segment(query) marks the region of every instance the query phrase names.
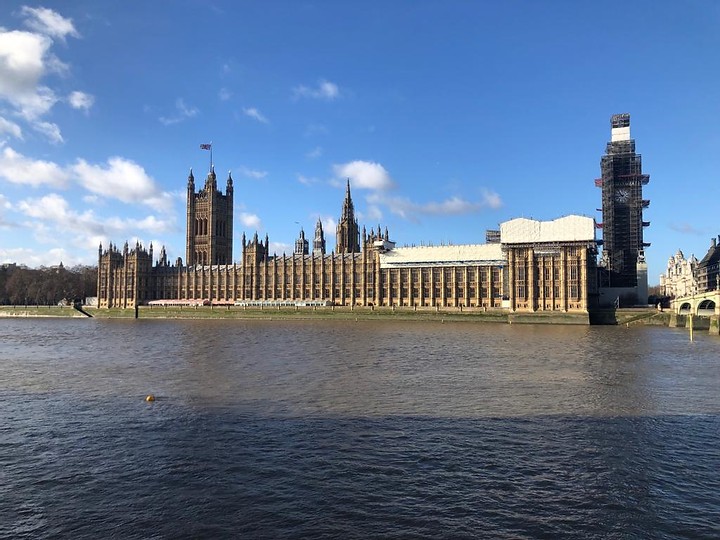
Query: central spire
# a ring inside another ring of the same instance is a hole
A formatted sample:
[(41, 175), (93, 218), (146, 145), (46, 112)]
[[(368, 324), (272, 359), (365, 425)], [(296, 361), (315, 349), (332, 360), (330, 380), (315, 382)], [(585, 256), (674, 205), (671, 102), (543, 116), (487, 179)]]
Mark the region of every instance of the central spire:
[(354, 216), (354, 207), (351, 196), (350, 187), (350, 178), (347, 179), (346, 193), (341, 216), (337, 228), (336, 253), (355, 253), (360, 252), (360, 247), (358, 223)]
[(351, 196), (350, 185), (350, 180), (348, 177), (346, 188), (346, 193), (343, 205), (342, 219), (354, 220), (354, 207)]

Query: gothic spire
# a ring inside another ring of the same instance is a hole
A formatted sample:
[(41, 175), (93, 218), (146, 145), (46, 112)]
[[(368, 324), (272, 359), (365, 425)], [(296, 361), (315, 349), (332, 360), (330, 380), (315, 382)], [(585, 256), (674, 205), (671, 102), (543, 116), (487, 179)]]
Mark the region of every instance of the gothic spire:
[(346, 193), (343, 205), (343, 209), (342, 218), (350, 221), (354, 221), (354, 207), (351, 196), (350, 185), (350, 178), (347, 179)]
[(325, 255), (325, 240), (322, 225), (320, 218), (319, 217), (316, 225), (314, 238), (313, 243), (313, 255)]
[(341, 217), (338, 223), (336, 236), (337, 240), (336, 245), (336, 251), (339, 253), (355, 253), (360, 252), (358, 223), (354, 215), (354, 208), (351, 196), (350, 187), (350, 179), (348, 178), (347, 182), (345, 199), (343, 203), (343, 208)]

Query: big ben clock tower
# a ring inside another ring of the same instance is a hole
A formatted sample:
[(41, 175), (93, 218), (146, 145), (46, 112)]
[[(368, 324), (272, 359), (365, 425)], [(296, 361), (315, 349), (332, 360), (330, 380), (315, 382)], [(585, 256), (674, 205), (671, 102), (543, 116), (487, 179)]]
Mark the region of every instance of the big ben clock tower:
[(642, 198), (642, 187), (649, 182), (649, 175), (642, 173), (642, 163), (641, 156), (635, 152), (635, 140), (630, 137), (630, 114), (616, 114), (611, 117), (611, 140), (606, 147), (606, 152), (601, 159), (601, 178), (595, 181), (602, 189), (603, 249), (602, 260), (606, 273), (603, 286), (614, 288), (636, 288), (639, 303), (645, 303), (647, 295), (647, 278), (644, 251), (650, 244), (643, 241), (643, 228), (650, 223), (643, 221), (643, 209), (649, 207), (649, 201)]

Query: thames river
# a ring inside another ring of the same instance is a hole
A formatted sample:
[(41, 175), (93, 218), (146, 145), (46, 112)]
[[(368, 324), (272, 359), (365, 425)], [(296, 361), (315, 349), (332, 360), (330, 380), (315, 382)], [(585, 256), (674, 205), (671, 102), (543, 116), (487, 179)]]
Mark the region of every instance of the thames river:
[(691, 343), (685, 330), (661, 328), (575, 327), (411, 322), (0, 319), (0, 538), (716, 538), (720, 537), (720, 338), (697, 333)]

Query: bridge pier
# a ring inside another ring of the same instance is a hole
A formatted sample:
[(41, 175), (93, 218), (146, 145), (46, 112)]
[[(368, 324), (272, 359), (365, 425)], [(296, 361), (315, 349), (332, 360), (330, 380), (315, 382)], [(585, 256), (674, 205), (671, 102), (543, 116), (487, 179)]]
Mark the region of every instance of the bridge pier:
[(685, 327), (685, 316), (679, 315), (674, 312), (670, 314), (668, 326), (670, 328)]
[(710, 316), (710, 321), (709, 334), (711, 335), (720, 336), (720, 316), (716, 315)]

